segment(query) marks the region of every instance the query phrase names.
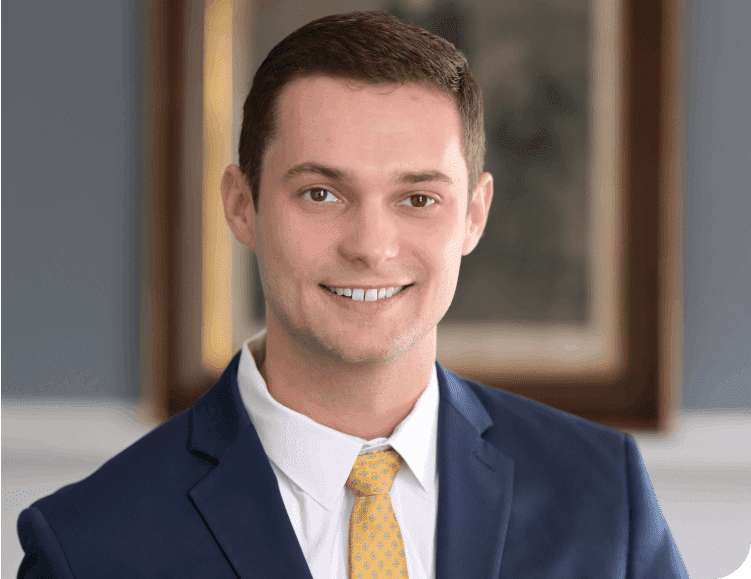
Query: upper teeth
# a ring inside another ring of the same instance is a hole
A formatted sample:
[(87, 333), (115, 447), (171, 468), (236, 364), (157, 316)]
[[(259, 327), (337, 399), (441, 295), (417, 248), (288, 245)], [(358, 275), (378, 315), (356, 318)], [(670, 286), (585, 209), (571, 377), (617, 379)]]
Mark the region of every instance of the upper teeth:
[(405, 286), (383, 288), (365, 289), (355, 288), (357, 289), (348, 288), (343, 288), (329, 287), (330, 291), (341, 296), (351, 297), (354, 300), (376, 301), (378, 299), (388, 298), (402, 290)]

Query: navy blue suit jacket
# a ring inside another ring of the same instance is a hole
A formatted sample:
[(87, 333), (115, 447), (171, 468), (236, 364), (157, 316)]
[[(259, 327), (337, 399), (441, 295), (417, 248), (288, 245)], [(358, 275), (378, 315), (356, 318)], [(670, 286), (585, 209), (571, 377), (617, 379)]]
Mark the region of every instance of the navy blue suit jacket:
[[(546, 578), (573, 579), (687, 577), (636, 447), (630, 437), (530, 401), (461, 379), (437, 365), (440, 396), (437, 461), (440, 487), (437, 518), (436, 579)], [(275, 475), (238, 393), (237, 378), (238, 354), (216, 385), (191, 408), (170, 420), (103, 465), (89, 477), (36, 502), (19, 516), (18, 530), (25, 554), (19, 577), (114, 577), (311, 578), (310, 573), (284, 506)]]

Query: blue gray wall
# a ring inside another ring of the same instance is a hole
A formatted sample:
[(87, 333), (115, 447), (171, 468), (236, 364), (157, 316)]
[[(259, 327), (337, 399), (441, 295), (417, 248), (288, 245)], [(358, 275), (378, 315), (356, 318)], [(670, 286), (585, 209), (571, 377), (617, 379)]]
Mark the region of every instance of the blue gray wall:
[(143, 8), (139, 0), (109, 1), (4, 0), (2, 4), (2, 395), (91, 397), (138, 397), (138, 352), (140, 207), (142, 195), (141, 145), (143, 34)]
[(748, 59), (751, 54), (751, 3), (747, 0), (692, 0), (686, 22), (690, 38), (687, 54), (687, 172), (685, 176), (685, 223), (684, 227), (685, 305), (683, 383), (682, 405), (689, 408), (720, 407), (751, 407), (751, 66)]
[[(2, 10), (2, 396), (15, 395), (138, 397), (138, 351), (140, 206), (142, 197), (141, 142), (143, 47), (143, 6), (140, 0), (75, 2), (4, 0)], [(683, 406), (690, 407), (751, 407), (751, 114), (748, 57), (751, 52), (751, 3), (746, 0), (687, 0), (686, 91), (687, 171), (685, 177), (685, 310)]]

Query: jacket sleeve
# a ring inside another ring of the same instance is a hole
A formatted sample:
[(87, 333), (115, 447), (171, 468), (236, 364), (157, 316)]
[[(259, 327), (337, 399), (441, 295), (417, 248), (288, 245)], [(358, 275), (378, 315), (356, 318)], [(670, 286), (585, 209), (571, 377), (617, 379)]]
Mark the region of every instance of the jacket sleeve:
[(43, 515), (37, 508), (32, 506), (20, 514), (17, 527), (19, 536), (25, 555), (18, 572), (18, 578), (31, 579), (41, 578), (70, 579), (74, 577), (69, 564), (55, 533)]
[(628, 579), (667, 578), (688, 578), (684, 565), (659, 506), (642, 458), (632, 437), (626, 435), (626, 465), (628, 481), (630, 514), (628, 569), (627, 575)]

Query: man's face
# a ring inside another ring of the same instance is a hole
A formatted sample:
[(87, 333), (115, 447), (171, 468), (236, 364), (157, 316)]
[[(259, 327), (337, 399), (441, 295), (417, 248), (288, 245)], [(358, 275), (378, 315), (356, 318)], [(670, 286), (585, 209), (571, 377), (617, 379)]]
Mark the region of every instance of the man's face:
[[(268, 325), (305, 352), (346, 363), (379, 364), (396, 358), (426, 338), (435, 340), (436, 325), (446, 312), (455, 292), (461, 257), (471, 251), (478, 241), (477, 212), (467, 217), (468, 175), (462, 152), (462, 126), (456, 107), (448, 97), (415, 84), (379, 87), (324, 77), (299, 79), (285, 88), (278, 102), (278, 138), (268, 147), (262, 167), (258, 215), (250, 204), (246, 211), (255, 224), (251, 246), (257, 254), (268, 311)], [(358, 299), (332, 292), (330, 288), (353, 290)], [(407, 286), (389, 298), (379, 290)]]

